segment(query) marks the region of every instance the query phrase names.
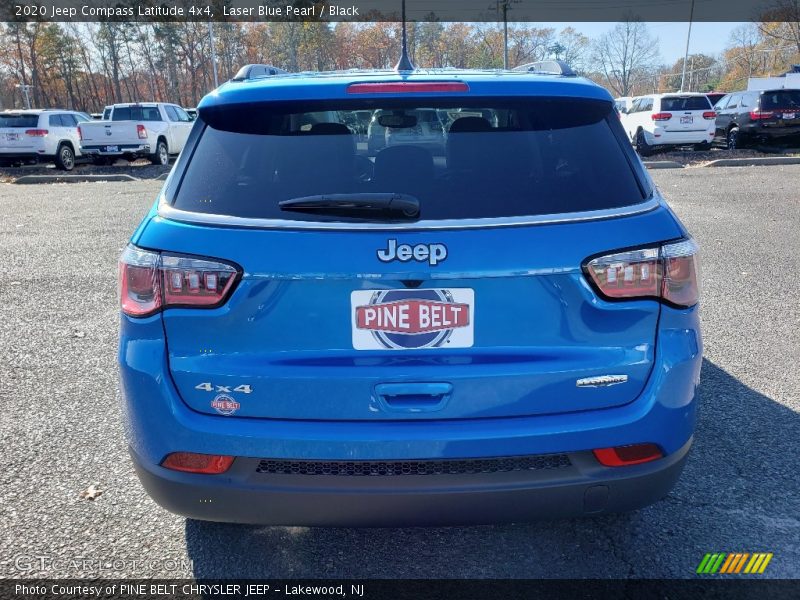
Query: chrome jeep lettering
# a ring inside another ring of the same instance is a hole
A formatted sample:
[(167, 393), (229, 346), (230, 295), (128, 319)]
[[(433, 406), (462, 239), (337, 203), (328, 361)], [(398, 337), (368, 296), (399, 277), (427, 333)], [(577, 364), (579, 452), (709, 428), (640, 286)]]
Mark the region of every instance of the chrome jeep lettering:
[(388, 248), (376, 251), (378, 258), (383, 262), (390, 262), (396, 260), (402, 262), (406, 262), (412, 259), (419, 262), (428, 262), (431, 266), (435, 266), (447, 258), (447, 247), (443, 244), (418, 244), (414, 246), (407, 244), (398, 244), (397, 239), (388, 239)]

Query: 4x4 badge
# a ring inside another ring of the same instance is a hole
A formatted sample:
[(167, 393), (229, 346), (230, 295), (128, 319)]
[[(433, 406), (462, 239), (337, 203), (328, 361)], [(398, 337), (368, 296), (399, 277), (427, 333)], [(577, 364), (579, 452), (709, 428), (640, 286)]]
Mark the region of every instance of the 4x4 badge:
[(406, 262), (413, 259), (419, 262), (428, 262), (431, 266), (435, 266), (446, 259), (448, 252), (447, 247), (443, 244), (438, 243), (432, 244), (419, 244), (412, 246), (408, 244), (398, 244), (397, 239), (388, 239), (388, 248), (376, 251), (378, 258), (383, 262), (391, 262), (395, 260)]

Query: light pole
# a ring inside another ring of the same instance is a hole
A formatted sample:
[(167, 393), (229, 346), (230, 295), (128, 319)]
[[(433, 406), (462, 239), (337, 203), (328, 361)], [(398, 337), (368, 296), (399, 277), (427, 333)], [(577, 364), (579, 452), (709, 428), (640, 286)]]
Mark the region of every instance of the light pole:
[(31, 107), (29, 95), (29, 91), (33, 86), (29, 84), (18, 84), (14, 87), (19, 88), (23, 91), (25, 97), (26, 109), (30, 109)]
[(217, 58), (216, 54), (214, 34), (213, 29), (213, 25), (211, 21), (209, 21), (208, 26), (210, 44), (211, 50), (211, 54), (213, 73), (214, 84), (215, 90), (218, 86), (219, 88), (218, 77)]
[(689, 24), (687, 35), (685, 52), (683, 65), (681, 82), (680, 91), (684, 91), (684, 86), (686, 74), (687, 63), (689, 50), (691, 31), (692, 27), (693, 13), (695, 2), (695, 0), (691, 0), (691, 4)]

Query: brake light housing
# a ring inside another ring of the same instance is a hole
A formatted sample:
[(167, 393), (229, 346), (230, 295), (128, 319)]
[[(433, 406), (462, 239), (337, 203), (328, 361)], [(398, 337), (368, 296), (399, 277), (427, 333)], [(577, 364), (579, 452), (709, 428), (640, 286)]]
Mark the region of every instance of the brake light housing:
[(707, 120), (717, 119), (716, 118), (717, 115), (715, 111), (707, 111), (703, 112), (703, 118)]
[(659, 112), (657, 113), (652, 113), (651, 117), (653, 121), (667, 121), (671, 119), (672, 118), (672, 114), (668, 112)]
[(582, 265), (587, 278), (602, 298), (609, 300), (655, 299), (677, 308), (687, 308), (695, 305), (699, 300), (699, 283), (698, 246), (693, 239), (690, 238), (657, 246), (626, 250), (590, 258)]
[(169, 307), (216, 308), (223, 304), (228, 298), (241, 276), (241, 269), (235, 265), (215, 259), (149, 251), (130, 245), (123, 251), (119, 261), (119, 288), (121, 311), (130, 317), (147, 317)]
[(25, 131), (25, 135), (32, 137), (46, 137), (49, 132), (47, 129), (29, 129)]
[(374, 82), (356, 83), (350, 84), (347, 88), (347, 94), (379, 94), (402, 93), (427, 93), (450, 92), (469, 92), (469, 87), (465, 82), (457, 81), (435, 82), (416, 82), (401, 81), (397, 82)]
[(767, 111), (757, 110), (749, 112), (750, 119), (756, 121), (760, 120), (764, 120), (774, 118), (775, 115), (775, 111)]
[(78, 137), (81, 142), (83, 140), (82, 131), (80, 126), (78, 126), (77, 129)]
[(146, 139), (148, 135), (146, 127), (142, 124), (137, 124), (137, 134), (139, 139)]

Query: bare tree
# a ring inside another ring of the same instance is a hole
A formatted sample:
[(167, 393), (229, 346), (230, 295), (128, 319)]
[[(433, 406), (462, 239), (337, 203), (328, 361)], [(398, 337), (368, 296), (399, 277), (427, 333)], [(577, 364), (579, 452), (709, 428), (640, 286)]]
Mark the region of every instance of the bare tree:
[(659, 57), (658, 40), (650, 35), (646, 25), (642, 21), (630, 20), (616, 24), (614, 28), (597, 39), (594, 45), (592, 57), (597, 69), (603, 76), (609, 87), (619, 96), (630, 96), (634, 85), (655, 68)]

